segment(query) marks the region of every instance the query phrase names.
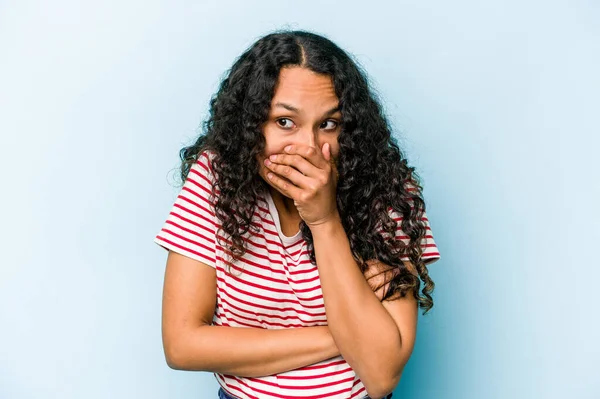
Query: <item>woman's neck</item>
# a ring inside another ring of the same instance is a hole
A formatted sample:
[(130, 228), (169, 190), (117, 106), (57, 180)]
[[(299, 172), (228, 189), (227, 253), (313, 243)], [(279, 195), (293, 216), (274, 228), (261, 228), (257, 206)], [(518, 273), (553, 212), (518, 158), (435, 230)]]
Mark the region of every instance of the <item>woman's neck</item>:
[(287, 218), (300, 218), (298, 210), (294, 204), (294, 200), (286, 196), (285, 196), (275, 189), (269, 186), (270, 193), (274, 203), (280, 216)]

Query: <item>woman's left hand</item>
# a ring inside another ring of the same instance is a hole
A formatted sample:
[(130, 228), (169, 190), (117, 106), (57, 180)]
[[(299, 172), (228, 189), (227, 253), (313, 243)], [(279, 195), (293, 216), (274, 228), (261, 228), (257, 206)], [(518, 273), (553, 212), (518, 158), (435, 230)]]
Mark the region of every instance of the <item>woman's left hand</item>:
[(306, 146), (294, 145), (286, 146), (284, 154), (275, 154), (265, 159), (265, 165), (271, 172), (266, 175), (272, 184), (281, 192), (294, 200), (295, 205), (301, 217), (309, 227), (314, 227), (339, 217), (336, 200), (337, 172), (330, 150), (330, 146), (327, 142), (321, 149)]

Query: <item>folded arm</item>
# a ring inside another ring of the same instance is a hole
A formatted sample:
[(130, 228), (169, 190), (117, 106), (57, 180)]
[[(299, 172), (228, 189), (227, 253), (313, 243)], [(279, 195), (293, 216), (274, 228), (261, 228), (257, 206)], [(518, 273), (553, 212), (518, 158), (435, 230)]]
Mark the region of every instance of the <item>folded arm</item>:
[(215, 326), (211, 325), (216, 303), (216, 276), (215, 269), (205, 264), (174, 252), (170, 251), (168, 256), (163, 295), (162, 328), (163, 343), (167, 364), (172, 368), (182, 370), (206, 371), (245, 377), (254, 377), (277, 374), (319, 362), (340, 355), (339, 351), (327, 326), (284, 329), (268, 329)]

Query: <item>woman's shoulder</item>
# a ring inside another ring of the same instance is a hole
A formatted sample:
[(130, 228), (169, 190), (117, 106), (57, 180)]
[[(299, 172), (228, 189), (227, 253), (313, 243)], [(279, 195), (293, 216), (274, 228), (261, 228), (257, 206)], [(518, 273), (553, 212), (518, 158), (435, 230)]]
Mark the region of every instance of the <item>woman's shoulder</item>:
[(197, 162), (197, 163), (208, 164), (212, 163), (217, 154), (216, 151), (212, 149), (207, 148), (202, 150), (198, 153)]
[(213, 161), (217, 154), (214, 150), (208, 149), (204, 149), (199, 152), (197, 156), (195, 161), (190, 166), (190, 173), (202, 176), (212, 181), (214, 180), (215, 176), (213, 165)]

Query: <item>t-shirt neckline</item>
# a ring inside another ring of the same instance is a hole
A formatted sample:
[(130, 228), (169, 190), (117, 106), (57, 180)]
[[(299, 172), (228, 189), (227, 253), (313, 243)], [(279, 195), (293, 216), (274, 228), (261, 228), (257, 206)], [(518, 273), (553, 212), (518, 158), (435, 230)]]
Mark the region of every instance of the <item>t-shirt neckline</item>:
[(275, 224), (276, 229), (281, 241), (287, 245), (295, 244), (302, 235), (301, 229), (293, 236), (286, 236), (282, 231), (280, 223), (279, 215), (277, 209), (275, 205), (269, 189), (266, 189), (266, 199), (271, 216)]

